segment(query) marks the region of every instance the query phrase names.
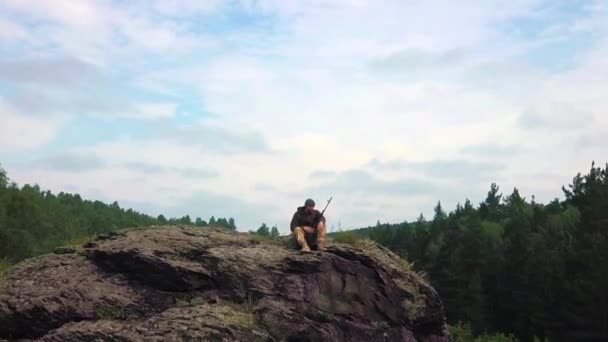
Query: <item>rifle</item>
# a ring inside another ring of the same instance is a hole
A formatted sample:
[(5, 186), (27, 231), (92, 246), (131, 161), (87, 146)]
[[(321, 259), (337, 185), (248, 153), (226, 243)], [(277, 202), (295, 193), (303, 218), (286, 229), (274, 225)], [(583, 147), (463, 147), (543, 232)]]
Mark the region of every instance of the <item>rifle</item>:
[(333, 196), (331, 196), (321, 213), (321, 214), (317, 220), (316, 219), (313, 226), (316, 230), (317, 228), (318, 223), (319, 225), (319, 221), (324, 214), (327, 208), (331, 202), (333, 198)]

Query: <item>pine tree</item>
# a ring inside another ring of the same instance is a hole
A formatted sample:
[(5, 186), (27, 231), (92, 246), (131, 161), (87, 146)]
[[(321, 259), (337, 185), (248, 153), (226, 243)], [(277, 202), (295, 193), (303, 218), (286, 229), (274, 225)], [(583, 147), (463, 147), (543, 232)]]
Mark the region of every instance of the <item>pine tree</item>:
[(418, 217), (416, 222), (419, 224), (421, 224), (425, 223), (426, 220), (423, 214), (421, 212)]
[(264, 222), (258, 229), (256, 232), (258, 235), (267, 237), (268, 236), (270, 235), (270, 231), (268, 227)]
[(189, 225), (193, 224), (192, 223), (191, 219), (189, 215), (186, 215), (179, 220), (181, 224)]
[(499, 187), (495, 183), (491, 183), (491, 188), (484, 202), (481, 203), (479, 210), (482, 218), (491, 220), (496, 221), (501, 218), (501, 205), (500, 205), (502, 194), (499, 194)]
[(197, 217), (195, 220), (195, 226), (202, 227), (203, 227), (207, 226), (207, 222), (201, 219), (201, 217)]
[(572, 253), (570, 260), (575, 263), (578, 267), (572, 270), (578, 281), (581, 291), (578, 297), (579, 306), (578, 315), (587, 319), (579, 324), (580, 330), (595, 331), (608, 337), (608, 272), (604, 271), (608, 269), (608, 163), (604, 170), (592, 163), (589, 173), (583, 176), (579, 173), (574, 178), (568, 189), (562, 188), (566, 197), (566, 203), (574, 206), (580, 210), (581, 219), (581, 228), (575, 232), (576, 242), (576, 251)]
[(8, 186), (8, 181), (9, 181), (7, 177), (6, 171), (2, 168), (1, 163), (0, 166), (0, 189), (6, 188), (7, 184)]
[(447, 218), (447, 216), (441, 205), (441, 204), (440, 200), (435, 207), (434, 210), (434, 215), (433, 222), (437, 222), (441, 223), (445, 221)]
[(276, 225), (274, 225), (271, 230), (270, 235), (271, 239), (275, 240), (279, 238), (280, 236), (278, 229)]

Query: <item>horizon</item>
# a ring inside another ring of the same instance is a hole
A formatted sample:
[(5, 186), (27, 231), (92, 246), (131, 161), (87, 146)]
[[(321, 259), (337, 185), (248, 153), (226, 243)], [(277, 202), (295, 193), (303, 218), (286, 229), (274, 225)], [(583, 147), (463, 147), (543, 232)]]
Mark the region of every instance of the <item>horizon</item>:
[(494, 182), (505, 196), (517, 187), (523, 197), (545, 203), (564, 196), (561, 191), (577, 173), (584, 173), (608, 151), (608, 59), (608, 5), (601, 1), (563, 1), (521, 0), (507, 2), (423, 2), (346, 0), (334, 1), (156, 1), (7, 1), (0, 3), (0, 163), (13, 182), (36, 184), (53, 192), (77, 193), (84, 198), (113, 203), (153, 216), (234, 217), (241, 232), (276, 224), (281, 234), (288, 233), (291, 214), (309, 198), (314, 198), (320, 211), (331, 196), (327, 226), (361, 228), (384, 222), (413, 222), (420, 213), (430, 218), (438, 200), (448, 212), (468, 198), (476, 208)]
[[(20, 188), (26, 186), (39, 187), (41, 192), (51, 191), (52, 194), (56, 196), (62, 193), (75, 196), (78, 195), (82, 200), (91, 202), (100, 201), (107, 205), (117, 203), (121, 209), (126, 210), (130, 209), (141, 214), (147, 215), (153, 218), (157, 218), (161, 216), (168, 220), (178, 220), (186, 216), (190, 217), (193, 226), (196, 220), (200, 219), (209, 224), (210, 218), (221, 219), (235, 219), (237, 231), (244, 232), (255, 232), (258, 226), (239, 227), (238, 218), (232, 215), (219, 216), (213, 214), (207, 217), (202, 216), (195, 213), (187, 213), (181, 216), (171, 216), (161, 212), (156, 213), (154, 212), (138, 211), (137, 209), (126, 206), (117, 201), (106, 201), (96, 198), (83, 196), (77, 192), (63, 191), (60, 190), (56, 192), (44, 188), (43, 184), (35, 183), (17, 184), (0, 163), (0, 171), (6, 172), (7, 179), (9, 183), (6, 185), (15, 185)], [(426, 222), (431, 222), (437, 204), (440, 204), (443, 211), (447, 214), (454, 213), (458, 205), (464, 206), (467, 200), (468, 200), (474, 209), (478, 210), (486, 197), (475, 200), (466, 197), (463, 201), (458, 201), (453, 208), (448, 208), (442, 204), (440, 200), (434, 205), (429, 216), (421, 212), (415, 219), (398, 221), (391, 221), (381, 222), (379, 219), (373, 224), (354, 226), (343, 228), (340, 223), (332, 224), (328, 227), (328, 233), (347, 231), (352, 230), (365, 229), (376, 226), (378, 223), (382, 224), (397, 225), (405, 223), (412, 223), (419, 220), (421, 214)], [(538, 202), (532, 193), (532, 198), (528, 198), (522, 194), (517, 187), (507, 192), (498, 184), (494, 183), (498, 188), (498, 194), (502, 204), (506, 204), (505, 200), (517, 189), (519, 194), (525, 202), (532, 201), (538, 204), (543, 205), (547, 205), (551, 202), (558, 200), (561, 202), (566, 199), (561, 196), (557, 196), (545, 202)], [(266, 225), (268, 228), (279, 227), (275, 224), (268, 224), (268, 222), (261, 222), (259, 226)], [(590, 167), (603, 167), (593, 160)], [(278, 230), (282, 236), (289, 235), (289, 231)], [(584, 176), (586, 171), (579, 171), (573, 178), (579, 175)], [(573, 184), (568, 182), (562, 185), (565, 189)], [(318, 203), (316, 203), (316, 209), (321, 210)], [(604, 165), (608, 169), (608, 161)], [(324, 208), (326, 203), (322, 204)], [(563, 189), (561, 192), (563, 196)]]

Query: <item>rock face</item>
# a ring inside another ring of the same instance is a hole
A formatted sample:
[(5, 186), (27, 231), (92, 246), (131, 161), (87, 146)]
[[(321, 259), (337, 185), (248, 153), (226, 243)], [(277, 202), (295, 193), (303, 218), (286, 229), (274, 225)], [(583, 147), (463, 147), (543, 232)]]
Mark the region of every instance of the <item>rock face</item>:
[(327, 251), (303, 255), (283, 242), (261, 241), (247, 234), (188, 227), (154, 227), (128, 230), (101, 237), (79, 249), (60, 249), (53, 254), (27, 260), (14, 267), (0, 286), (0, 340), (81, 341), (449, 341), (441, 299), (433, 288), (390, 251), (370, 242), (351, 245), (329, 244)]

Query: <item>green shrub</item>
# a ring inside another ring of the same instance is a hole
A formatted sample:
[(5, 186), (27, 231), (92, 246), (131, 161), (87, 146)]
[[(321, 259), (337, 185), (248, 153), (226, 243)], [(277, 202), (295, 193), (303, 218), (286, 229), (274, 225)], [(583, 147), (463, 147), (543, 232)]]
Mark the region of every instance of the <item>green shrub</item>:
[(341, 232), (335, 233), (333, 237), (332, 236), (333, 241), (340, 243), (349, 244), (353, 245), (354, 244), (359, 240), (360, 240), (360, 236), (357, 235), (352, 232), (348, 231), (344, 231), (346, 232)]
[(466, 324), (459, 323), (456, 325), (450, 325), (449, 328), (451, 334), (454, 342), (517, 342), (519, 340), (512, 335), (506, 335), (501, 333), (495, 334), (486, 334), (475, 336), (470, 326), (467, 322)]
[(10, 267), (11, 265), (7, 259), (0, 259), (0, 282), (1, 284), (3, 280), (6, 273)]
[(99, 305), (95, 307), (95, 314), (97, 319), (102, 320), (121, 320), (124, 316), (121, 308), (117, 306), (107, 305)]
[(84, 234), (82, 235), (77, 235), (68, 240), (65, 244), (65, 245), (70, 246), (80, 247), (87, 243), (92, 241), (96, 239), (97, 238), (97, 234), (93, 234), (89, 235), (88, 234)]

